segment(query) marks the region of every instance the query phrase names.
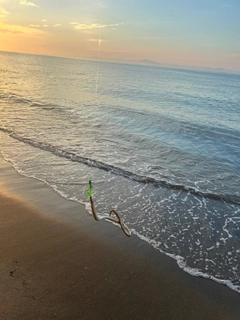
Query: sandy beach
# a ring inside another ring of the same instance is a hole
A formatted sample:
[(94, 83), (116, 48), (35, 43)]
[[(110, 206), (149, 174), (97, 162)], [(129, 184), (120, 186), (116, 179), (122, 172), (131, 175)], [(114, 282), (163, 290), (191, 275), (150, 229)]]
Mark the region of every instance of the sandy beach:
[(128, 238), (117, 227), (105, 222), (96, 222), (85, 210), (84, 206), (64, 199), (40, 181), (19, 175), (10, 164), (0, 158), (0, 275), (0, 320), (57, 319), (204, 319), (239, 319), (240, 311), (240, 295), (227, 287), (206, 279), (191, 276), (182, 271), (172, 259), (162, 254), (135, 236)]

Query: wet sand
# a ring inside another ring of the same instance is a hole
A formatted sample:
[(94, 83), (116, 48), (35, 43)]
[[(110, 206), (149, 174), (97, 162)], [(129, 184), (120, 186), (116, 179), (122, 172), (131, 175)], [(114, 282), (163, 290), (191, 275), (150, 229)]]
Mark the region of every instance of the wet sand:
[(0, 320), (29, 319), (169, 319), (240, 319), (240, 295), (227, 287), (206, 279), (191, 276), (182, 271), (172, 259), (160, 253), (134, 235), (130, 238), (126, 237), (119, 228), (103, 221), (95, 222), (82, 205), (64, 199), (40, 181), (19, 175), (5, 160), (0, 159), (0, 316)]

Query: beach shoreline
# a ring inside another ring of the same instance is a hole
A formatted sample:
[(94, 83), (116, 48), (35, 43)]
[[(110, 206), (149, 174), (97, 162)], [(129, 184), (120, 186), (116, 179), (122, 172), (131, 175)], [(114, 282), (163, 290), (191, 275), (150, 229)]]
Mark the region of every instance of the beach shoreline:
[(42, 182), (18, 174), (11, 165), (0, 157), (0, 201), (1, 205), (0, 222), (0, 246), (1, 254), (0, 275), (1, 279), (0, 298), (0, 312), (2, 320), (25, 319), (136, 319), (239, 319), (240, 309), (240, 295), (227, 287), (203, 278), (190, 276), (178, 267), (176, 261), (162, 254), (134, 235), (130, 238), (126, 237), (119, 228), (103, 221), (97, 222), (87, 213), (83, 205), (63, 198)]

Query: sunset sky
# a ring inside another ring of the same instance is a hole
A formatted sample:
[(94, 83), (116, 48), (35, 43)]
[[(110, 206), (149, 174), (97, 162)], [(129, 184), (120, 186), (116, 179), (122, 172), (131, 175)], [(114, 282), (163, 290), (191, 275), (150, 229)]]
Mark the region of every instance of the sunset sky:
[(88, 59), (125, 60), (137, 60), (148, 59), (164, 64), (187, 66), (222, 68), (240, 72), (240, 0), (31, 0), (0, 0), (0, 50), (73, 57)]

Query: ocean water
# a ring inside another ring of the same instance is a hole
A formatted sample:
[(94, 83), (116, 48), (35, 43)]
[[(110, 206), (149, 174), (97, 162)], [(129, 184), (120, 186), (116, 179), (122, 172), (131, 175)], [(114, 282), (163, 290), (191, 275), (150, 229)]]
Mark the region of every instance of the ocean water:
[[(126, 64), (0, 52), (0, 152), (5, 159), (11, 162), (19, 173), (43, 181), (63, 196), (85, 204), (89, 212), (90, 208), (87, 196), (88, 180), (92, 178), (96, 211), (100, 214), (107, 214), (111, 208), (115, 208), (132, 232), (161, 252), (173, 257), (180, 267), (192, 275), (210, 278), (240, 293), (240, 81), (240, 75)], [(121, 231), (116, 227), (116, 233)]]

